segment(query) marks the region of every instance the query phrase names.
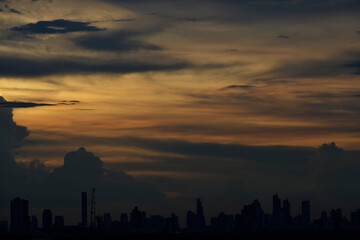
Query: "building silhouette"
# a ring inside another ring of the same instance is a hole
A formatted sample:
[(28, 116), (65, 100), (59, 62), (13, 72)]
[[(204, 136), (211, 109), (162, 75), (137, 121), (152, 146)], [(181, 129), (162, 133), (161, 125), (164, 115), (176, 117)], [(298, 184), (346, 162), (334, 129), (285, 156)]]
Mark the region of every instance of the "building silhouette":
[(33, 233), (37, 232), (38, 228), (38, 219), (36, 215), (33, 215), (31, 218), (31, 232)]
[(170, 217), (166, 218), (166, 227), (165, 229), (167, 232), (174, 233), (178, 232), (180, 228), (179, 225), (179, 221), (178, 216), (176, 216), (173, 212)]
[(306, 231), (310, 229), (310, 201), (302, 201), (301, 208), (301, 214), (302, 230), (304, 230)]
[(236, 223), (238, 224), (237, 229), (240, 229), (241, 232), (253, 232), (262, 231), (264, 228), (265, 218), (265, 214), (258, 200), (254, 200), (253, 204), (245, 205), (241, 211), (241, 215), (237, 217)]
[(235, 225), (234, 216), (232, 215), (227, 215), (223, 212), (222, 212), (216, 217), (212, 217), (211, 220), (211, 231), (217, 233), (230, 233), (234, 231), (235, 229)]
[(88, 223), (87, 222), (88, 218), (87, 220), (87, 202), (88, 204), (87, 199), (87, 192), (82, 192), (81, 195), (81, 220), (82, 218), (81, 224), (83, 227), (87, 227)]
[[(173, 213), (167, 217), (156, 215), (147, 216), (145, 211), (140, 211), (137, 206), (133, 208), (130, 214), (122, 213), (118, 219), (113, 219), (110, 213), (95, 216), (96, 228), (90, 230), (83, 227), (86, 220), (81, 223), (77, 226), (66, 226), (65, 221), (63, 216), (55, 216), (53, 225), (53, 217), (51, 209), (45, 209), (42, 214), (42, 229), (38, 229), (38, 219), (35, 215), (30, 218), (29, 215), (28, 201), (24, 199), (16, 198), (10, 202), (11, 207), (10, 232), (13, 234), (45, 234), (51, 235), (79, 233), (123, 234), (139, 233), (143, 234), (178, 233), (195, 233), (200, 234), (217, 233), (221, 234), (238, 233), (267, 232), (285, 232), (290, 233), (295, 231), (316, 233), (321, 232), (333, 232), (341, 234), (346, 231), (360, 231), (360, 209), (352, 212), (351, 211), (350, 220), (344, 216), (341, 208), (331, 210), (330, 214), (324, 210), (317, 219), (311, 219), (310, 210), (310, 201), (302, 201), (299, 211), (299, 215), (293, 218), (291, 215), (291, 202), (287, 199), (282, 201), (277, 194), (272, 197), (272, 212), (268, 213), (264, 212), (259, 201), (255, 199), (252, 203), (243, 206), (241, 212), (234, 215), (221, 212), (211, 219), (210, 225), (206, 225), (205, 217), (202, 203), (199, 198), (196, 201), (196, 212), (190, 211), (187, 212), (185, 228), (181, 228), (179, 224), (179, 218)], [(82, 218), (84, 215), (84, 210), (87, 210), (87, 195), (84, 191), (81, 195), (81, 203)], [(9, 233), (8, 223), (5, 221), (0, 221), (0, 235)]]
[(10, 229), (11, 233), (28, 233), (30, 229), (30, 223), (28, 211), (28, 201), (24, 199), (16, 198), (15, 199), (11, 201), (11, 210), (10, 208), (11, 214), (11, 218)]
[(356, 210), (356, 211), (351, 213), (351, 228), (354, 230), (360, 230), (360, 209)]
[(135, 231), (139, 231), (145, 227), (146, 213), (142, 211), (139, 211), (138, 207), (136, 206), (133, 210), (130, 215), (130, 227)]
[(54, 221), (54, 226), (56, 229), (60, 229), (64, 227), (65, 227), (65, 221), (63, 216), (55, 216)]
[(277, 194), (273, 196), (273, 205), (272, 222), (272, 229), (276, 231), (278, 231), (280, 230), (281, 212), (281, 200), (278, 196)]
[(103, 216), (103, 230), (107, 232), (110, 232), (112, 228), (112, 221), (111, 214), (109, 213), (105, 213)]
[(50, 232), (52, 229), (52, 211), (49, 209), (45, 209), (42, 214), (42, 229), (46, 232)]
[(204, 215), (202, 203), (201, 203), (200, 199), (197, 199), (196, 204), (196, 213), (193, 212), (189, 210), (187, 213), (187, 230), (190, 232), (201, 232), (205, 231), (206, 223)]
[(8, 222), (6, 221), (0, 221), (0, 234), (7, 234), (8, 232)]

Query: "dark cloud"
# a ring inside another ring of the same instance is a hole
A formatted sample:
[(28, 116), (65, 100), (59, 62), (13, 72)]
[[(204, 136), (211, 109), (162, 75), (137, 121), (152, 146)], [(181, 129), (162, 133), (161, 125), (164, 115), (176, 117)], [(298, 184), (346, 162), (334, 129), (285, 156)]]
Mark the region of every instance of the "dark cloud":
[[(0, 111), (0, 182), (1, 182), (0, 186), (1, 190), (0, 201), (2, 204), (6, 201), (8, 201), (8, 197), (13, 193), (14, 189), (12, 184), (8, 184), (14, 181), (21, 181), (24, 179), (17, 179), (17, 175), (21, 171), (19, 167), (16, 163), (12, 154), (13, 150), (20, 147), (22, 145), (23, 141), (29, 134), (26, 127), (20, 126), (16, 124), (13, 119), (12, 109), (5, 109), (1, 108)], [(2, 97), (0, 97), (0, 103), (4, 103), (7, 101)]]
[(229, 52), (238, 52), (241, 50), (237, 49), (227, 49), (224, 51)]
[(118, 19), (112, 20), (110, 21), (117, 22), (130, 22), (138, 20), (134, 18), (130, 18), (128, 19)]
[(348, 63), (343, 66), (347, 67), (345, 68), (356, 69), (354, 73), (355, 74), (360, 74), (360, 61), (353, 61), (355, 62)]
[(57, 19), (59, 20), (47, 21), (40, 21), (36, 23), (30, 23), (23, 26), (10, 28), (12, 31), (16, 31), (21, 32), (27, 34), (54, 34), (74, 32), (91, 32), (105, 30), (94, 26), (90, 26), (90, 22), (78, 22), (67, 20), (61, 19)]
[[(306, 161), (307, 157), (315, 152), (314, 148), (300, 147), (276, 146), (251, 146), (235, 144), (203, 143), (193, 143), (188, 141), (167, 139), (163, 140), (159, 139), (151, 139), (131, 137), (120, 137), (108, 138), (104, 137), (90, 138), (83, 139), (74, 137), (74, 141), (78, 142), (85, 141), (90, 145), (122, 146), (135, 147), (141, 149), (145, 149), (158, 152), (180, 155), (181, 156), (202, 157), (208, 157), (220, 159), (226, 158), (237, 159), (244, 159), (257, 162), (270, 163), (283, 163), (289, 161), (289, 164), (302, 164)], [(28, 141), (27, 144), (42, 144), (38, 141), (34, 142)], [(58, 142), (54, 142), (54, 144), (58, 144)]]
[(29, 108), (45, 106), (49, 106), (66, 105), (74, 105), (78, 103), (80, 103), (80, 101), (63, 101), (59, 103), (52, 103), (54, 104), (46, 103), (27, 102), (15, 102), (3, 101), (5, 102), (0, 102), (0, 108), (9, 108), (7, 109), (16, 108)]
[(0, 108), (30, 108), (42, 106), (55, 106), (56, 104), (39, 103), (29, 102), (0, 102)]
[(38, 77), (50, 75), (86, 74), (93, 73), (120, 73), (124, 74), (129, 73), (138, 73), (156, 71), (169, 71), (180, 70), (195, 67), (191, 64), (186, 62), (172, 62), (162, 63), (134, 61), (116, 60), (106, 60), (102, 61), (97, 59), (61, 58), (54, 59), (50, 58), (24, 57), (16, 57), (10, 56), (8, 57), (4, 56), (0, 56), (0, 76), (17, 77)]
[(205, 20), (200, 18), (194, 17), (186, 17), (182, 18), (177, 18), (176, 21), (180, 21), (191, 22), (198, 22), (203, 21)]
[[(81, 191), (88, 190), (94, 187), (98, 189), (97, 196), (104, 202), (113, 203), (115, 207), (117, 202), (130, 202), (133, 204), (137, 202), (155, 202), (160, 203), (165, 199), (162, 193), (128, 175), (121, 171), (114, 172), (103, 167), (103, 163), (100, 158), (82, 148), (66, 154), (63, 165), (50, 171), (40, 160), (35, 160), (27, 164), (16, 163), (12, 155), (12, 151), (22, 145), (23, 141), (29, 134), (26, 128), (18, 125), (13, 121), (12, 109), (5, 108), (0, 108), (0, 115), (0, 208), (7, 207), (10, 200), (17, 196), (21, 196), (30, 200), (33, 207), (56, 206), (66, 207), (67, 206), (77, 206), (78, 201), (78, 197)], [(6, 102), (2, 97), (0, 102)]]
[[(137, 11), (150, 12), (155, 12), (159, 15), (168, 15), (169, 12), (173, 12), (179, 15), (187, 15), (191, 14), (199, 18), (208, 19), (212, 21), (232, 23), (247, 23), (260, 22), (284, 19), (288, 21), (297, 21), (301, 19), (305, 21), (324, 16), (345, 14), (349, 13), (356, 14), (360, 8), (360, 3), (355, 0), (346, 1), (340, 0), (327, 1), (323, 0), (291, 0), (287, 1), (247, 0), (197, 0), (195, 5), (192, 0), (176, 0), (171, 2), (163, 0), (155, 0), (150, 2), (143, 0), (127, 1), (103, 0), (115, 4), (119, 4)], [(206, 10), (202, 7), (206, 5)]]
[[(360, 69), (360, 61), (352, 61), (352, 59), (359, 59), (359, 52), (355, 51), (353, 52), (345, 52), (330, 56), (324, 59), (308, 59), (297, 61), (287, 61), (282, 65), (274, 69), (269, 72), (273, 77), (278, 78), (317, 78), (332, 77), (344, 75), (352, 73), (350, 69)], [(359, 72), (355, 72), (356, 74)]]
[(286, 35), (278, 35), (277, 38), (284, 39), (289, 39), (290, 37)]
[[(161, 189), (170, 189), (174, 185), (179, 185), (175, 190), (185, 194), (195, 195), (197, 191), (211, 199), (212, 191), (221, 192), (222, 200), (235, 199), (242, 201), (240, 193), (251, 190), (255, 196), (265, 196), (274, 192), (281, 192), (286, 195), (296, 197), (296, 199), (311, 198), (317, 208), (332, 207), (336, 205), (344, 205), (344, 201), (348, 202), (350, 209), (356, 206), (360, 198), (360, 192), (356, 184), (360, 179), (358, 172), (360, 168), (359, 158), (360, 152), (354, 151), (345, 151), (338, 147), (334, 143), (324, 144), (317, 149), (313, 148), (289, 147), (256, 147), (226, 144), (193, 143), (170, 140), (166, 141), (137, 139), (129, 139), (129, 145), (138, 147), (142, 149), (152, 150), (172, 154), (158, 156), (146, 155), (126, 156), (129, 158), (153, 160), (141, 163), (129, 161), (120, 163), (109, 163), (115, 169), (119, 167), (133, 171), (139, 171), (176, 172), (184, 174), (187, 178), (180, 180), (176, 178), (176, 173), (172, 179), (177, 183), (171, 182), (167, 183), (151, 180), (156, 185), (161, 186)], [(212, 189), (205, 190), (207, 185), (211, 185)], [(195, 191), (186, 187), (189, 183)], [(221, 190), (225, 188), (230, 188), (226, 193)], [(204, 179), (203, 182), (190, 179)], [(232, 180), (238, 184), (231, 184)], [(327, 204), (321, 204), (324, 200)]]
[(21, 12), (15, 9), (10, 9), (10, 12), (18, 14), (23, 14)]
[(145, 50), (156, 51), (163, 50), (163, 48), (154, 44), (149, 44), (137, 39), (140, 36), (144, 34), (144, 33), (133, 31), (127, 31), (123, 30), (110, 34), (92, 35), (88, 35), (80, 37), (73, 41), (79, 46), (87, 49), (99, 51), (112, 51), (110, 52), (117, 51), (121, 52), (130, 51)]
[(231, 85), (227, 86), (221, 89), (221, 90), (236, 89), (250, 89), (254, 87), (253, 85)]
[(360, 199), (360, 191), (354, 187), (359, 180), (360, 182), (360, 177), (358, 173), (360, 169), (360, 165), (358, 160), (360, 156), (360, 152), (356, 151), (345, 151), (337, 146), (334, 142), (329, 144), (323, 144), (318, 150), (317, 154), (311, 157), (309, 162), (308, 169), (310, 179), (316, 187), (319, 194), (323, 194), (325, 197), (333, 199), (333, 202), (340, 204), (346, 199), (353, 199), (351, 198)]

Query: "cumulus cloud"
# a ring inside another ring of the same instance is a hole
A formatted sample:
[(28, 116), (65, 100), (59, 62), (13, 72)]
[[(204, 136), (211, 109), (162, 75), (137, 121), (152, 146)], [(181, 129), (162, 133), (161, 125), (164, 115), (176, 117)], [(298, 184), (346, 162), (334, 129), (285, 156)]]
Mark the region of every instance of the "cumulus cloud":
[[(12, 109), (6, 108), (8, 109), (0, 109), (0, 181), (1, 183), (0, 190), (2, 194), (0, 196), (0, 201), (8, 200), (7, 198), (13, 191), (13, 185), (8, 183), (12, 183), (13, 181), (17, 181), (17, 176), (20, 172), (20, 168), (16, 163), (13, 157), (11, 151), (21, 146), (24, 140), (29, 134), (26, 127), (20, 126), (16, 124), (13, 119)], [(2, 97), (0, 97), (0, 104), (7, 101)]]
[[(164, 200), (163, 194), (142, 182), (135, 179), (121, 170), (116, 172), (105, 169), (100, 158), (82, 148), (72, 152), (67, 153), (64, 159), (64, 164), (60, 167), (50, 170), (41, 160), (35, 160), (26, 164), (16, 162), (11, 152), (22, 145), (23, 141), (29, 134), (26, 128), (18, 125), (14, 122), (11, 108), (0, 108), (0, 206), (0, 208), (8, 207), (9, 201), (13, 198), (18, 196), (26, 198), (30, 200), (33, 206), (41, 207), (48, 206), (77, 206), (78, 202), (77, 200), (81, 191), (89, 190), (93, 187), (98, 188), (98, 198), (113, 204), (116, 202), (143, 202), (144, 198), (148, 202), (160, 202)], [(5, 99), (1, 97), (0, 100), (3, 103)]]

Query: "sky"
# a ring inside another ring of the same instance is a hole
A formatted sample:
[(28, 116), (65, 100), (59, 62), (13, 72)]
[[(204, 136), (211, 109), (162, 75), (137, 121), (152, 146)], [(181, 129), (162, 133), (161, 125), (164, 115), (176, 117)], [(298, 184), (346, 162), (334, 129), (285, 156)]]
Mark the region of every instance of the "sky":
[(76, 224), (81, 192), (96, 186), (99, 212), (112, 212), (116, 217), (136, 204), (150, 213), (176, 214), (183, 216), (199, 196), (203, 200), (205, 213), (209, 216), (222, 211), (233, 214), (257, 197), (270, 212), (272, 194), (277, 193), (283, 198), (290, 198), (295, 215), (301, 200), (310, 199), (314, 214), (340, 206), (347, 212), (360, 207), (359, 171), (360, 167), (360, 1), (354, 0), (129, 0), (0, 0), (0, 181), (0, 220), (8, 217), (10, 199), (18, 196), (28, 199), (34, 212), (47, 208), (55, 209)]

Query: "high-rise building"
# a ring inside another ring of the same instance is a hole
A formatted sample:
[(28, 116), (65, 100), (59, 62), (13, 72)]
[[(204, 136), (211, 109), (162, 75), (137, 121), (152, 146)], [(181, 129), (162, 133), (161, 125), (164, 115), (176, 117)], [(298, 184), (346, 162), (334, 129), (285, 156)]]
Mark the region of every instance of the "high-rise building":
[(0, 234), (4, 234), (8, 233), (8, 222), (6, 221), (0, 221)]
[(281, 215), (282, 226), (282, 230), (285, 231), (289, 231), (291, 228), (292, 223), (291, 210), (289, 199), (288, 201), (287, 199), (283, 201), (282, 216)]
[(63, 228), (65, 225), (64, 217), (62, 216), (55, 216), (54, 221), (54, 226), (57, 228)]
[(45, 209), (42, 214), (42, 227), (44, 231), (49, 231), (47, 232), (51, 231), (52, 227), (52, 213), (50, 209)]
[(301, 215), (302, 223), (305, 231), (306, 230), (309, 228), (310, 224), (310, 201), (302, 201), (301, 210)]
[(82, 214), (82, 222), (81, 222), (83, 227), (87, 227), (87, 192), (82, 192), (81, 196), (81, 200)]
[(110, 213), (105, 213), (103, 216), (103, 230), (105, 231), (109, 231), (107, 232), (111, 231), (112, 220), (111, 215)]
[(28, 201), (24, 199), (16, 198), (15, 199), (11, 201), (11, 216), (10, 231), (13, 233), (24, 233), (29, 232), (30, 228), (29, 218), (28, 211)]
[(274, 195), (273, 198), (273, 210), (272, 223), (273, 230), (277, 231), (280, 230), (281, 220), (281, 199), (277, 196), (279, 195)]
[(37, 231), (38, 227), (38, 220), (36, 215), (33, 215), (31, 218), (31, 232), (34, 233)]
[(193, 212), (189, 210), (187, 213), (186, 222), (186, 228), (188, 232), (195, 232), (197, 231), (196, 226), (196, 214)]
[(196, 226), (197, 224), (198, 231), (204, 231), (206, 222), (205, 223), (205, 218), (204, 216), (202, 204), (200, 200), (201, 199), (197, 199), (197, 210), (196, 215), (197, 221)]

